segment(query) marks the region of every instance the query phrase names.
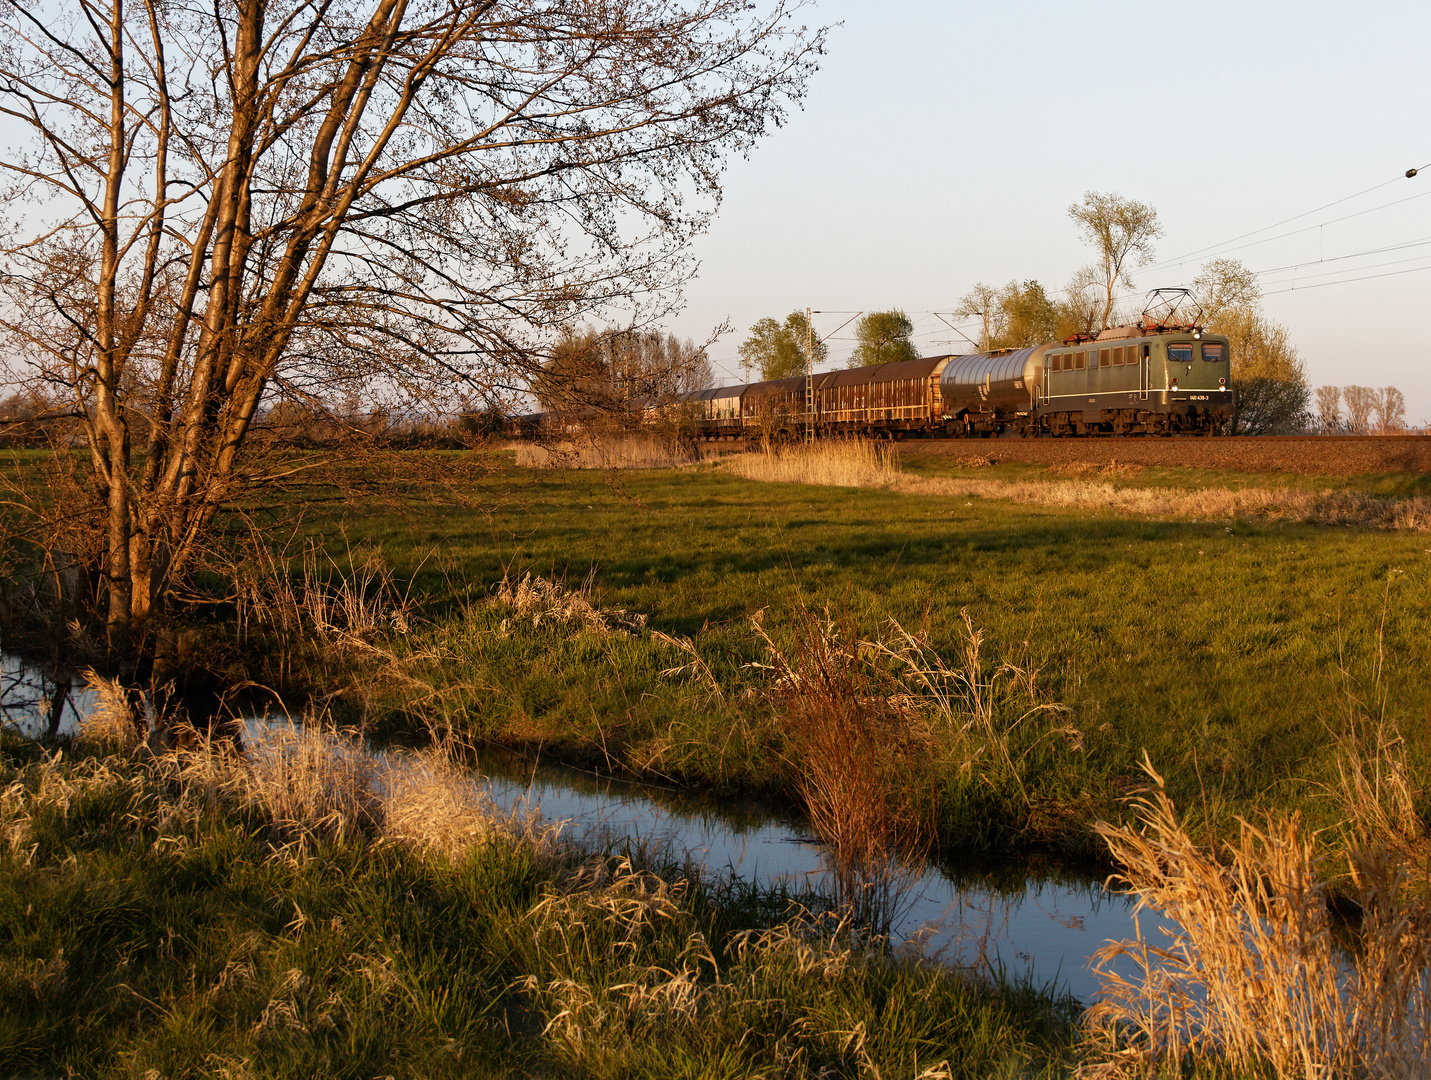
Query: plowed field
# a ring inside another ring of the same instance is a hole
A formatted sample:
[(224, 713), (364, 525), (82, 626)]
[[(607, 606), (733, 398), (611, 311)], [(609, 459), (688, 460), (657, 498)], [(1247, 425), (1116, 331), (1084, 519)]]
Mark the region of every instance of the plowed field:
[(989, 460), (988, 464), (1016, 463), (1051, 466), (1079, 463), (1100, 464), (1117, 463), (1150, 466), (1181, 466), (1201, 469), (1331, 476), (1431, 472), (1431, 436), (1361, 436), (1269, 437), (1005, 439), (973, 440), (935, 440), (901, 443), (901, 454)]

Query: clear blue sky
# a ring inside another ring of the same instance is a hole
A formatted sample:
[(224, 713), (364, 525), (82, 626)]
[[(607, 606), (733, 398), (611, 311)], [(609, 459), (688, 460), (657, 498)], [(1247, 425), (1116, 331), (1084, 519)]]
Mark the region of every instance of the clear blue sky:
[[(808, 13), (808, 22), (838, 23), (803, 110), (729, 170), (722, 212), (696, 249), (703, 265), (673, 330), (701, 340), (726, 315), (737, 329), (714, 348), (718, 379), (738, 377), (736, 348), (756, 319), (807, 307), (834, 311), (902, 307), (913, 315), (922, 352), (961, 351), (956, 337), (926, 312), (948, 311), (974, 282), (1035, 278), (1054, 291), (1089, 257), (1065, 212), (1088, 188), (1116, 192), (1155, 205), (1167, 234), (1158, 244), (1159, 261), (1176, 259), (1390, 180), (1380, 189), (1248, 240), (1318, 226), (1281, 239), (1226, 251), (1256, 270), (1327, 260), (1289, 272), (1264, 276), (1265, 312), (1288, 329), (1314, 383), (1397, 385), (1407, 394), (1410, 421), (1431, 419), (1428, 310), (1431, 293), (1431, 169), (1412, 181), (1400, 177), (1407, 168), (1431, 164), (1431, 5), (1403, 3), (982, 3), (826, 1)], [(1139, 289), (1190, 282), (1205, 254), (1134, 274)], [(1428, 245), (1338, 261), (1340, 256), (1425, 238)], [(1311, 284), (1409, 269), (1414, 272), (1316, 288)], [(816, 327), (829, 333), (845, 316), (817, 316)], [(1331, 220), (1410, 197), (1425, 196), (1338, 222)], [(842, 360), (851, 343), (832, 341), (832, 359)]]

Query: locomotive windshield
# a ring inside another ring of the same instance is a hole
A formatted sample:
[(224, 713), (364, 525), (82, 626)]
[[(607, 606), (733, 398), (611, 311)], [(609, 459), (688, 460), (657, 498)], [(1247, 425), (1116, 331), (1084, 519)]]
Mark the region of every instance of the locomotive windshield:
[(1177, 363), (1191, 363), (1193, 359), (1193, 346), (1190, 344), (1170, 344), (1168, 347), (1168, 353), (1170, 362)]
[(1203, 360), (1207, 362), (1222, 362), (1225, 358), (1225, 352), (1223, 343), (1204, 343), (1202, 347)]

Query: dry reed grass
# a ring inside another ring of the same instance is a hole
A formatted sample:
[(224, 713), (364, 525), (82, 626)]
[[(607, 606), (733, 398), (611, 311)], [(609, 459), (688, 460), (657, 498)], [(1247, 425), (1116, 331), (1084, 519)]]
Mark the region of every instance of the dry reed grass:
[(900, 476), (897, 454), (893, 447), (858, 439), (833, 439), (782, 446), (770, 445), (761, 451), (734, 455), (723, 461), (723, 466), (737, 475), (752, 480), (852, 487), (881, 487), (894, 485)]
[[(202, 809), (230, 808), (256, 812), (266, 824), (276, 851), (303, 858), (320, 841), (365, 838), (372, 842), (401, 844), (430, 855), (459, 859), (472, 848), (500, 838), (521, 838), (544, 851), (550, 850), (556, 834), (542, 829), (535, 818), (516, 818), (498, 813), (482, 781), (460, 762), (460, 748), (447, 743), (418, 751), (372, 752), (356, 734), (341, 732), (314, 715), (299, 723), (290, 721), (250, 724), (242, 741), (185, 728), (177, 748), (135, 758), (128, 694), (114, 681), (89, 675), (89, 684), (101, 706), (84, 718), (79, 740), (108, 753), (75, 772), (78, 784), (97, 782), (84, 769), (106, 777), (134, 774), (153, 781), (155, 802), (148, 812), (172, 821), (192, 821)], [(41, 772), (39, 792), (61, 774), (56, 756), (54, 767)], [(46, 799), (68, 805), (64, 797), (45, 794)]]
[(1209, 488), (1197, 489), (1118, 487), (1108, 481), (1002, 481), (973, 478), (926, 478), (901, 475), (892, 487), (910, 494), (1007, 499), (1019, 503), (1197, 519), (1231, 519), (1243, 516), (1315, 524), (1349, 525), (1391, 530), (1431, 531), (1431, 501), (1421, 497), (1393, 498), (1346, 491), (1255, 488)]
[[(1109, 944), (1096, 957), (1103, 992), (1088, 1016), (1091, 1032), (1084, 1077), (1147, 1076), (1167, 1070), (1181, 1076), (1185, 1065), (1216, 1063), (1240, 1073), (1304, 1080), (1335, 1077), (1413, 1078), (1431, 1075), (1431, 905), (1409, 885), (1404, 867), (1386, 849), (1349, 851), (1350, 876), (1364, 916), (1351, 954), (1341, 946), (1327, 903), (1331, 886), (1313, 836), (1306, 834), (1297, 815), (1269, 815), (1261, 828), (1242, 821), (1239, 840), (1226, 846), (1225, 860), (1192, 843), (1156, 771), (1144, 760), (1154, 786), (1134, 801), (1136, 825), (1097, 827), (1122, 869), (1115, 879), (1138, 897), (1136, 911), (1155, 910), (1174, 922), (1161, 945), (1142, 938)], [(1137, 976), (1128, 980), (1111, 969), (1120, 956), (1131, 961)]]
[[(1410, 498), (1386, 497), (1347, 491), (1247, 487), (1186, 489), (1118, 486), (1112, 480), (1133, 477), (1142, 467), (1126, 464), (1060, 466), (1053, 471), (1071, 472), (1079, 479), (1050, 481), (1029, 480), (1009, 481), (971, 477), (935, 478), (915, 476), (901, 472), (894, 449), (856, 440), (831, 440), (733, 456), (723, 462), (724, 467), (749, 480), (882, 488), (920, 495), (1006, 499), (1017, 503), (1195, 519), (1229, 519), (1244, 517), (1431, 533), (1431, 500), (1419, 496)], [(994, 463), (989, 458), (959, 458), (960, 465), (980, 466)]]
[(832, 619), (829, 612), (814, 613), (802, 605), (797, 611), (790, 651), (782, 651), (757, 618), (754, 625), (765, 646), (774, 678), (771, 693), (783, 711), (782, 727), (791, 751), (795, 787), (812, 827), (825, 846), (836, 905), (858, 923), (886, 935), (900, 913), (902, 899), (924, 871), (926, 855), (933, 841), (934, 781), (922, 764), (929, 759), (934, 740), (921, 712), (862, 656), (863, 647), (847, 619)]
[(697, 463), (703, 458), (699, 448), (685, 441), (644, 435), (596, 436), (576, 440), (547, 443), (516, 441), (511, 444), (518, 467), (565, 469), (657, 469), (675, 468)]
[(406, 634), (420, 617), (410, 589), (400, 589), (380, 548), (347, 548), (348, 572), (317, 542), (309, 539), (294, 557), (256, 545), (252, 564), (241, 569), (238, 575), (238, 618), (241, 635), (251, 620), (293, 635), (310, 633), (325, 644), (367, 648), (380, 636), (393, 632)]
[[(553, 582), (528, 572), (517, 582), (506, 573), (497, 587), (495, 602), (511, 609), (516, 619), (530, 623), (534, 630), (545, 624), (575, 624), (578, 628), (597, 634), (638, 634), (646, 625), (647, 615), (639, 613), (633, 614), (621, 609), (603, 609), (595, 603), (594, 571), (577, 589), (569, 589), (563, 582)], [(512, 621), (504, 618), (500, 628), (504, 634), (511, 631)]]

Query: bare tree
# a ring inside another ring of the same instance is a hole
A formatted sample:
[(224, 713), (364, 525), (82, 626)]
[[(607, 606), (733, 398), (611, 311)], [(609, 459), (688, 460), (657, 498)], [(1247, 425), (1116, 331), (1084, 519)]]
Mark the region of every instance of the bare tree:
[(1056, 337), (1061, 340), (1080, 335), (1091, 335), (1097, 327), (1100, 311), (1105, 302), (1103, 282), (1100, 269), (1095, 266), (1083, 266), (1076, 271), (1063, 291), (1064, 298), (1057, 306)]
[(1347, 423), (1351, 432), (1358, 434), (1368, 434), (1371, 428), (1371, 417), (1377, 406), (1379, 395), (1375, 389), (1357, 385), (1351, 385), (1344, 388), (1342, 392), (1348, 416)]
[(1004, 331), (1006, 318), (999, 300), (999, 289), (980, 281), (958, 301), (953, 313), (954, 317), (959, 319), (980, 318), (981, 330), (977, 345), (981, 351), (988, 351), (995, 348)]
[(1323, 433), (1332, 433), (1340, 430), (1342, 426), (1340, 414), (1341, 400), (1341, 389), (1335, 386), (1323, 386), (1316, 389), (1315, 394), (1318, 424)]
[(1239, 260), (1226, 258), (1214, 258), (1203, 265), (1193, 283), (1192, 290), (1194, 298), (1202, 308), (1204, 321), (1207, 326), (1212, 327), (1224, 316), (1232, 312), (1257, 309), (1261, 300), (1261, 289), (1257, 276)]
[(1373, 392), (1374, 398), (1372, 414), (1374, 418), (1374, 429), (1377, 434), (1392, 434), (1405, 429), (1405, 401), (1403, 393), (1397, 388), (1389, 386)]
[(103, 540), (97, 546), (108, 640), (117, 649), (203, 558), (205, 533), (235, 493), (273, 479), (249, 438), (267, 394), (314, 400), (350, 392), (428, 403), (520, 388), (546, 329), (623, 305), (636, 325), (668, 311), (690, 266), (688, 246), (717, 206), (725, 157), (746, 151), (803, 91), (824, 39), (793, 21), (800, 5), (771, 0), (763, 9), (741, 0), (356, 0), (217, 0), (209, 7), (145, 0), (0, 0), (0, 114), (29, 135), (29, 150), (4, 157), (0, 319), (23, 374), (64, 392), (86, 425), (89, 477), (77, 484)]
[(1071, 205), (1068, 210), (1086, 240), (1095, 247), (1099, 256), (1098, 272), (1104, 298), (1101, 329), (1109, 326), (1115, 302), (1115, 290), (1120, 283), (1131, 288), (1133, 281), (1129, 272), (1135, 259), (1142, 266), (1152, 261), (1153, 241), (1163, 234), (1154, 207), (1115, 194), (1090, 191), (1085, 193), (1082, 202)]

